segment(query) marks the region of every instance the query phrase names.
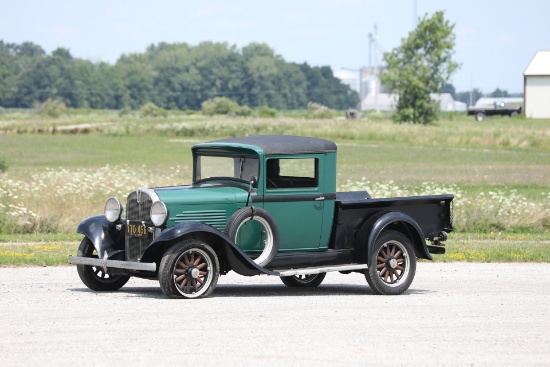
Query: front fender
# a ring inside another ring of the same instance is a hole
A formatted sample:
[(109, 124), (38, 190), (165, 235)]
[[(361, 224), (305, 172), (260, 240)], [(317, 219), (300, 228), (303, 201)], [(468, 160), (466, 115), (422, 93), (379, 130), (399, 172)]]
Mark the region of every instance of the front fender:
[(93, 244), (98, 254), (98, 258), (103, 258), (106, 251), (108, 257), (113, 253), (124, 249), (125, 246), (124, 241), (124, 230), (116, 230), (116, 224), (109, 222), (104, 215), (97, 215), (83, 220), (78, 226), (76, 232), (81, 234), (89, 238)]
[(416, 221), (407, 214), (400, 212), (382, 212), (365, 222), (360, 231), (355, 246), (360, 260), (367, 262), (372, 257), (375, 243), (381, 233), (391, 225), (397, 225), (395, 229), (401, 232), (411, 240), (417, 257), (431, 260), (433, 259), (428, 250), (424, 236), (420, 227)]
[(200, 238), (206, 240), (210, 246), (214, 248), (217, 253), (221, 253), (227, 260), (232, 270), (242, 275), (249, 276), (261, 274), (265, 274), (274, 275), (275, 273), (258, 265), (248, 256), (224, 233), (207, 224), (196, 222), (183, 222), (175, 225), (163, 231), (148, 247), (145, 251), (142, 258), (141, 262), (151, 262), (155, 261), (160, 262), (165, 246), (188, 238)]

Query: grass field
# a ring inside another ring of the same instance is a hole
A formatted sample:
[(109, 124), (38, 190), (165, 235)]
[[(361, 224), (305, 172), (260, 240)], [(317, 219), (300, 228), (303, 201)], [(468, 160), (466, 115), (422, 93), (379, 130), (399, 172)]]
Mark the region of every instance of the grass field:
[[(439, 258), (446, 261), (549, 261), (550, 215), (550, 120), (495, 118), (479, 123), (470, 118), (453, 116), (430, 126), (396, 125), (385, 116), (374, 113), (361, 120), (330, 119), (314, 120), (290, 116), (268, 119), (192, 116), (177, 114), (158, 120), (130, 117), (108, 112), (74, 113), (52, 121), (21, 112), (0, 115), (0, 161), (8, 165), (7, 171), (0, 174), (0, 242), (40, 242), (50, 236), (69, 237), (69, 241), (54, 239), (47, 243), (62, 247), (50, 250), (29, 248), (25, 254), (43, 252), (47, 255), (68, 250), (64, 246), (75, 246), (74, 229), (83, 218), (102, 212), (105, 199), (115, 195), (123, 200), (128, 192), (138, 187), (187, 183), (191, 181), (190, 147), (198, 142), (219, 138), (255, 134), (287, 134), (306, 135), (332, 139), (338, 143), (338, 186), (340, 190), (368, 189), (375, 197), (446, 193), (455, 193), (455, 223), (457, 231), (451, 238), (448, 254)], [(4, 248), (0, 250), (0, 264), (15, 264), (15, 258), (6, 263), (3, 259), (12, 250)], [(22, 256), (22, 264), (31, 264), (30, 257)], [(456, 251), (471, 247), (468, 253)]]

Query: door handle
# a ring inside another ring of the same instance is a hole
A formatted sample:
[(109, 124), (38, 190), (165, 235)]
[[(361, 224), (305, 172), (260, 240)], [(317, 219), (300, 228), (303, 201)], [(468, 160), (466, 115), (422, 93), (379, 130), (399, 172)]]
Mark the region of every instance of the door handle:
[(323, 201), (326, 199), (324, 198), (326, 197), (323, 196), (315, 198), (315, 201)]

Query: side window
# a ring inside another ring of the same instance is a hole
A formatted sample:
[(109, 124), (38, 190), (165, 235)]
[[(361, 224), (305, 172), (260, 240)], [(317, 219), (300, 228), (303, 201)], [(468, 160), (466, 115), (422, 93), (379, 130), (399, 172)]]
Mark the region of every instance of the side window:
[(318, 186), (318, 159), (314, 158), (300, 158), (296, 159), (279, 158), (275, 159), (267, 159), (266, 185), (268, 189), (301, 188), (314, 188)]

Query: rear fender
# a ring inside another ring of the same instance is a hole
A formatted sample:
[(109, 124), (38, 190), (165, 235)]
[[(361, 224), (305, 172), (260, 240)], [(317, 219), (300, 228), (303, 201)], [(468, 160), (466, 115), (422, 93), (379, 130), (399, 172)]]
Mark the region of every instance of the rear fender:
[(368, 219), (363, 225), (356, 240), (355, 249), (358, 259), (358, 261), (367, 263), (372, 256), (374, 249), (374, 245), (380, 234), (385, 230), (396, 230), (404, 234), (411, 242), (415, 251), (415, 257), (432, 260), (433, 259), (428, 250), (426, 242), (421, 229), (417, 222), (409, 216), (401, 212), (382, 212)]
[(156, 262), (160, 263), (162, 256), (167, 247), (173, 244), (184, 240), (193, 238), (203, 240), (216, 251), (216, 253), (228, 262), (231, 269), (241, 275), (249, 276), (261, 274), (265, 274), (274, 275), (275, 273), (258, 265), (248, 256), (224, 233), (211, 226), (198, 222), (187, 222), (180, 223), (163, 231), (148, 247), (145, 251), (142, 258), (141, 262)]
[(104, 215), (98, 215), (86, 219), (78, 225), (76, 232), (89, 238), (97, 252), (99, 258), (103, 258), (106, 251), (108, 257), (113, 254), (125, 249), (124, 230), (125, 226), (122, 224), (120, 230), (116, 228), (117, 224), (109, 222)]

